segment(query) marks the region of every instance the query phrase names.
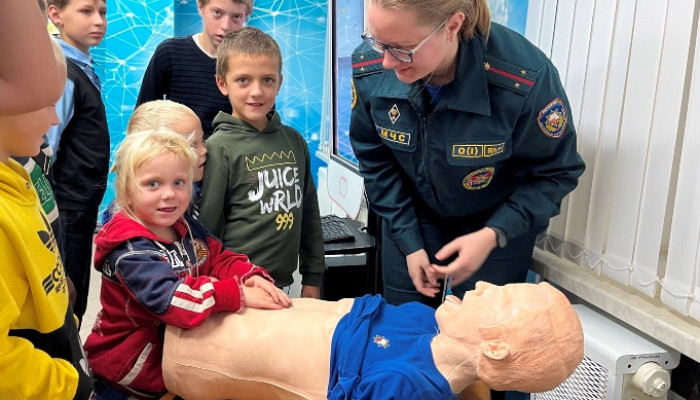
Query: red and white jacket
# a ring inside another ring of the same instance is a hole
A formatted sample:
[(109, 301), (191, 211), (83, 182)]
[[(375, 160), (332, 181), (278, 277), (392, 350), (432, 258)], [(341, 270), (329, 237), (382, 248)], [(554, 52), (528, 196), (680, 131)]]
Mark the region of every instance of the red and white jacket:
[(197, 221), (187, 216), (180, 219), (174, 226), (179, 241), (170, 242), (156, 236), (144, 226), (118, 212), (112, 220), (101, 229), (96, 238), (95, 267), (103, 274), (100, 298), (102, 309), (84, 346), (93, 372), (105, 381), (140, 398), (152, 398), (165, 391), (161, 368), (163, 338), (166, 324), (188, 329), (199, 325), (215, 311), (240, 311), (243, 307), (242, 281), (253, 275), (260, 275), (273, 282), (266, 270), (251, 263), (247, 256), (228, 250)]

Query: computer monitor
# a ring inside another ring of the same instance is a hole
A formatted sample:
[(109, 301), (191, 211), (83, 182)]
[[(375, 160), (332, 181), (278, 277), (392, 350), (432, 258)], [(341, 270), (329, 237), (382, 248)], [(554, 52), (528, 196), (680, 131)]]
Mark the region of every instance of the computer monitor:
[(351, 89), (352, 69), (352, 63), (351, 58), (353, 50), (361, 43), (361, 35), (365, 27), (365, 1), (356, 1), (331, 0), (329, 4), (329, 10), (331, 54), (331, 88), (332, 110), (330, 154), (328, 169), (328, 192), (331, 199), (351, 218), (357, 218), (364, 196), (364, 182), (359, 172), (357, 160), (350, 143), (349, 137), (350, 117), (352, 106), (352, 93)]

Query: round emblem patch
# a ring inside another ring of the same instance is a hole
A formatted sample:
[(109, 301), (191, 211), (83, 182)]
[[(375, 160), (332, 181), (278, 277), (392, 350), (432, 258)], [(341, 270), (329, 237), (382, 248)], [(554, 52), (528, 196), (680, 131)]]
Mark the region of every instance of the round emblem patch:
[(354, 109), (356, 106), (358, 98), (357, 99), (357, 94), (354, 82), (354, 79), (351, 79), (351, 109)]
[(494, 169), (493, 167), (486, 167), (473, 171), (464, 177), (462, 184), (468, 190), (479, 190), (484, 188), (488, 186), (491, 182), (493, 177)]
[(543, 133), (548, 136), (554, 138), (559, 138), (563, 135), (567, 125), (568, 117), (568, 113), (564, 103), (561, 99), (557, 98), (550, 103), (544, 108), (540, 112), (538, 116), (538, 124)]
[(198, 239), (193, 239), (193, 246), (195, 254), (196, 260), (196, 264), (197, 266), (201, 265), (205, 262), (208, 257), (209, 253), (208, 247), (202, 240)]

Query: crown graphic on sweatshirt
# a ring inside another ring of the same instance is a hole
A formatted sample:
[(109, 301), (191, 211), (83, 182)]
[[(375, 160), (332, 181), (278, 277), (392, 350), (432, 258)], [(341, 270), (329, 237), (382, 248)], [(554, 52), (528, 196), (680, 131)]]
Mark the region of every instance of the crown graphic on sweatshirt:
[(285, 165), (296, 165), (296, 160), (293, 151), (286, 152), (282, 151), (274, 152), (270, 154), (264, 154), (261, 156), (251, 156), (253, 157), (246, 156), (246, 166), (248, 171), (252, 171), (256, 170)]

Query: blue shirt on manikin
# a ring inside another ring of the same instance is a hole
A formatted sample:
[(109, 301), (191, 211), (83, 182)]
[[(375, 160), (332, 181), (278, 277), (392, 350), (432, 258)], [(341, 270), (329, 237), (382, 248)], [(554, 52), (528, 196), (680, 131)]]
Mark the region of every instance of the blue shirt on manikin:
[[(435, 366), (430, 345), (433, 338), (437, 333), (437, 324), (434, 309), (416, 302), (407, 303), (397, 307), (388, 304), (379, 296), (367, 295), (356, 299), (350, 312), (342, 318), (337, 326), (332, 339), (330, 375), (328, 391), (328, 399), (334, 400), (347, 399), (368, 399), (376, 400), (399, 399), (403, 400), (420, 399), (448, 400), (456, 399), (457, 395), (452, 394), (449, 384)], [(392, 307), (400, 309), (384, 312)]]

